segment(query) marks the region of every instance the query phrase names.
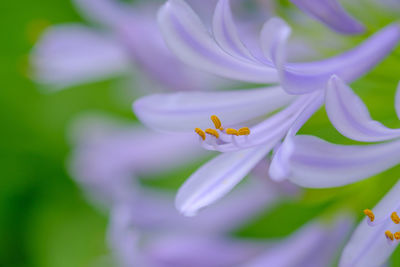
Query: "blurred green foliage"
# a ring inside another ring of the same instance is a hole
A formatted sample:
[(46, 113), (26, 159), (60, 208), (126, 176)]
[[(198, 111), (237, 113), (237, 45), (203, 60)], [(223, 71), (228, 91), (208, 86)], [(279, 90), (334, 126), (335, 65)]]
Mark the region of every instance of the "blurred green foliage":
[[(2, 34), (0, 63), (0, 118), (2, 127), (0, 133), (0, 266), (31, 266), (50, 267), (111, 266), (107, 258), (108, 253), (105, 238), (107, 217), (87, 204), (81, 192), (66, 172), (65, 161), (70, 150), (66, 136), (69, 124), (81, 111), (100, 110), (133, 119), (130, 103), (134, 98), (123, 101), (118, 96), (115, 80), (81, 86), (54, 93), (47, 93), (29, 80), (28, 54), (43, 29), (47, 25), (82, 21), (68, 0), (38, 0), (34, 1), (1, 1), (0, 29)], [(320, 216), (328, 218), (332, 212), (345, 209), (354, 212), (360, 220), (363, 209), (372, 207), (397, 180), (400, 168), (396, 167), (361, 183), (337, 189), (307, 190), (300, 199), (286, 199), (234, 234), (248, 238), (275, 238), (287, 235), (310, 219)], [(354, 83), (353, 87), (366, 102), (370, 109), (373, 117), (392, 127), (400, 126), (393, 107), (393, 98), (400, 68), (400, 52), (398, 48), (391, 56), (366, 77)], [(307, 124), (302, 133), (314, 134), (334, 142), (345, 143), (350, 142), (339, 135), (328, 122), (325, 112), (321, 110)], [(175, 188), (201, 163), (197, 163), (159, 176), (167, 176), (171, 178), (160, 182), (147, 182), (149, 186)], [(385, 25), (391, 18), (377, 11), (373, 21), (359, 10), (353, 10), (373, 30)], [(312, 36), (318, 30), (326, 30), (321, 26), (316, 26), (316, 31), (299, 27), (299, 33)], [(363, 37), (347, 37), (344, 46), (349, 47), (361, 41)], [(397, 266), (400, 261), (399, 253), (395, 252), (392, 266)], [(328, 55), (336, 53), (334, 49), (321, 49)], [(282, 12), (284, 17), (291, 13)]]

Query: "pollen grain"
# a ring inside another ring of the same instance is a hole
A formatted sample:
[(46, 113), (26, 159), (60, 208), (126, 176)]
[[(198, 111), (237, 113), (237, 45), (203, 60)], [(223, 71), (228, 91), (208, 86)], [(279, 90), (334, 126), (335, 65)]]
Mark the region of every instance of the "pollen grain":
[(199, 128), (195, 128), (195, 132), (203, 139), (201, 140), (205, 140), (206, 136), (204, 131), (203, 130)]
[(373, 212), (369, 209), (365, 209), (364, 212), (365, 215), (369, 217), (370, 221), (373, 222), (375, 218), (375, 216)]

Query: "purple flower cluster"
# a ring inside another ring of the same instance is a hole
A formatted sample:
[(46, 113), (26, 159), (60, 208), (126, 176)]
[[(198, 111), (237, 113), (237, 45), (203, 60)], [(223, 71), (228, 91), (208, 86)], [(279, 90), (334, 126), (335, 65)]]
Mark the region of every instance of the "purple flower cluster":
[[(147, 95), (133, 102), (133, 110), (143, 124), (160, 132), (150, 131), (135, 123), (119, 123), (114, 119), (88, 117), (76, 124), (73, 140), (75, 148), (70, 160), (70, 170), (91, 201), (110, 215), (108, 241), (116, 259), (121, 266), (157, 267), (176, 266), (242, 266), (246, 267), (271, 266), (330, 266), (352, 224), (351, 217), (340, 212), (329, 226), (316, 218), (284, 240), (246, 240), (230, 237), (229, 232), (236, 229), (279, 200), (282, 195), (298, 194), (300, 189), (294, 186), (318, 188), (337, 187), (365, 179), (400, 163), (400, 129), (391, 129), (372, 119), (365, 105), (347, 84), (365, 75), (389, 54), (400, 41), (400, 25), (394, 22), (373, 34), (357, 46), (330, 58), (304, 62), (289, 62), (291, 27), (279, 17), (272, 17), (263, 25), (258, 37), (242, 31), (242, 26), (234, 18), (229, 0), (203, 0), (199, 1), (168, 0), (160, 7), (148, 1), (131, 5), (113, 0), (75, 0), (79, 11), (100, 28), (74, 24), (53, 27), (46, 31), (32, 53), (32, 63), (35, 68), (35, 80), (55, 88), (63, 88), (82, 83), (135, 72), (146, 90), (156, 84), (165, 93)], [(367, 217), (356, 230), (341, 255), (340, 266), (380, 266), (385, 263), (400, 238), (400, 233), (395, 230), (400, 221), (396, 212), (400, 207), (398, 183), (374, 209), (365, 211)], [(291, 0), (299, 9), (336, 32), (348, 35), (364, 33), (365, 27), (348, 13), (336, 0)], [(191, 175), (179, 190), (174, 200), (171, 192), (144, 187), (138, 177), (150, 176), (187, 163), (206, 154), (208, 150), (221, 152)], [(329, 143), (316, 137), (297, 134), (301, 127), (324, 105), (330, 121), (342, 135), (353, 140), (375, 144), (349, 146)], [(231, 85), (233, 81), (263, 85), (257, 88), (236, 90), (212, 90)], [(395, 98), (397, 114), (400, 118), (400, 85)], [(197, 12), (189, 4), (195, 5)]]

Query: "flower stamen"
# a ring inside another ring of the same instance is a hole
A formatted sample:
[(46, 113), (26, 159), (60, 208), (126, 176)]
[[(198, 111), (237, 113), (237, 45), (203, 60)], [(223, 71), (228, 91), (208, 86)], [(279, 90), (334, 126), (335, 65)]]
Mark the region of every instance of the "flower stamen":
[(394, 232), (394, 237), (396, 240), (400, 240), (400, 232), (396, 232), (395, 234)]
[(226, 134), (230, 135), (234, 135), (238, 136), (239, 135), (238, 130), (232, 128), (228, 128), (225, 130)]
[(215, 115), (212, 115), (211, 118), (212, 122), (213, 122), (216, 129), (218, 129), (222, 131), (223, 129), (220, 119)]
[(400, 222), (400, 218), (396, 212), (394, 212), (391, 214), (391, 218), (392, 220), (395, 224), (399, 224)]
[(387, 230), (386, 232), (385, 230), (385, 235), (388, 240), (393, 241), (394, 239), (394, 237), (391, 231)]
[(206, 138), (205, 132), (201, 129), (199, 128), (195, 128), (195, 132), (202, 138), (203, 142)]
[(205, 130), (205, 134), (206, 133), (213, 136), (217, 138), (219, 138), (219, 134), (217, 130), (209, 128)]
[(238, 131), (238, 135), (246, 135), (246, 136), (250, 134), (250, 129), (247, 127), (242, 127), (244, 128), (240, 128)]
[(369, 217), (370, 221), (373, 222), (375, 218), (375, 216), (373, 212), (369, 209), (365, 209), (364, 212), (365, 215)]

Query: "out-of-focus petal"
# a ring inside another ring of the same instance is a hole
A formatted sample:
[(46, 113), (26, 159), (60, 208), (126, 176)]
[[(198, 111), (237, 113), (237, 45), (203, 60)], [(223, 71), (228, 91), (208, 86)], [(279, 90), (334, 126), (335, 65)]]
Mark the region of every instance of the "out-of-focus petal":
[(248, 260), (261, 252), (265, 245), (261, 243), (235, 240), (232, 239), (206, 235), (168, 235), (155, 237), (149, 245), (145, 248), (144, 255), (148, 254), (148, 266), (173, 266), (182, 267), (186, 266), (195, 267), (203, 267), (240, 266)]
[(264, 64), (249, 61), (234, 57), (225, 51), (217, 44), (193, 10), (182, 0), (170, 0), (160, 9), (158, 17), (159, 24), (165, 40), (170, 49), (183, 61), (188, 64), (205, 71), (225, 77), (237, 80), (260, 83), (269, 83), (278, 81), (278, 76), (275, 69)]
[(233, 125), (271, 112), (289, 103), (294, 98), (287, 94), (279, 87), (271, 87), (264, 89), (260, 89), (224, 92), (194, 92), (153, 95), (141, 98), (134, 103), (134, 110), (136, 115), (140, 118), (143, 123), (152, 128), (165, 131), (193, 131), (195, 127), (205, 128), (213, 126), (209, 117), (214, 114), (220, 117), (223, 125)]
[(35, 72), (34, 77), (38, 82), (49, 85), (56, 88), (62, 88), (78, 84), (84, 82), (89, 82), (107, 78), (125, 73), (130, 69), (130, 65), (129, 58), (125, 50), (110, 36), (83, 26), (73, 25), (51, 27), (47, 30), (35, 47), (32, 54), (31, 59)]
[(310, 16), (316, 19), (330, 28), (340, 33), (345, 34), (361, 34), (364, 30), (364, 26), (359, 22), (348, 14), (340, 4), (337, 0), (291, 0), (297, 7)]
[(368, 225), (367, 218), (363, 220), (357, 228), (344, 250), (341, 257), (339, 267), (372, 267), (381, 266), (385, 263), (396, 248), (396, 245), (389, 245), (384, 233), (387, 230), (394, 232), (398, 231), (398, 226), (395, 225), (389, 217), (392, 212), (398, 209), (400, 201), (400, 182), (398, 182), (375, 207), (373, 211), (377, 219), (388, 217), (387, 221), (372, 227)]
[[(351, 50), (331, 58), (319, 61), (304, 63), (291, 63), (285, 64), (286, 60), (285, 43), (288, 36), (279, 35), (280, 39), (276, 41), (272, 48), (271, 54), (279, 73), (283, 89), (292, 94), (303, 94), (318, 90), (325, 89), (329, 78), (335, 73), (346, 82), (350, 82), (362, 76), (383, 59), (397, 44), (400, 38), (400, 25), (397, 23), (393, 23), (373, 35), (361, 44)], [(283, 21), (280, 25), (285, 25)]]
[(367, 108), (361, 99), (353, 92), (351, 88), (347, 85), (338, 76), (334, 76), (329, 80), (326, 92), (326, 108), (327, 114), (331, 122), (340, 133), (349, 138), (354, 140), (368, 142), (384, 141), (400, 137), (400, 130), (388, 128), (379, 122), (372, 119)]
[(234, 22), (230, 6), (230, 0), (220, 0), (217, 5), (215, 11), (213, 21), (213, 31), (214, 37), (217, 42), (225, 51), (234, 56), (248, 60), (252, 60), (253, 58), (248, 50), (244, 45), (240, 39), (237, 30), (236, 26)]
[(222, 197), (227, 193), (244, 178), (255, 165), (270, 151), (271, 147), (265, 146), (228, 153), (224, 153), (219, 155), (204, 165), (191, 175), (178, 191), (175, 204), (178, 210), (185, 215), (189, 216), (193, 216), (202, 208), (216, 201)]
[(348, 218), (339, 218), (332, 227), (325, 226), (315, 222), (307, 225), (303, 227), (289, 237), (266, 250), (266, 252), (256, 258), (244, 267), (263, 267), (268, 266), (281, 267), (304, 266), (310, 267), (329, 266), (334, 258), (339, 246), (343, 242), (345, 237), (350, 230), (351, 222)]
[(398, 118), (400, 119), (400, 83), (399, 81), (397, 88), (395, 98), (395, 107), (396, 113)]
[(339, 145), (333, 144), (312, 136), (296, 136), (294, 139), (294, 152), (290, 159), (291, 173), (289, 177), (290, 181), (301, 186), (315, 188), (323, 188), (340, 186), (350, 184), (369, 177), (392, 167), (400, 162), (400, 141), (395, 141), (387, 143), (361, 146), (359, 145)]

